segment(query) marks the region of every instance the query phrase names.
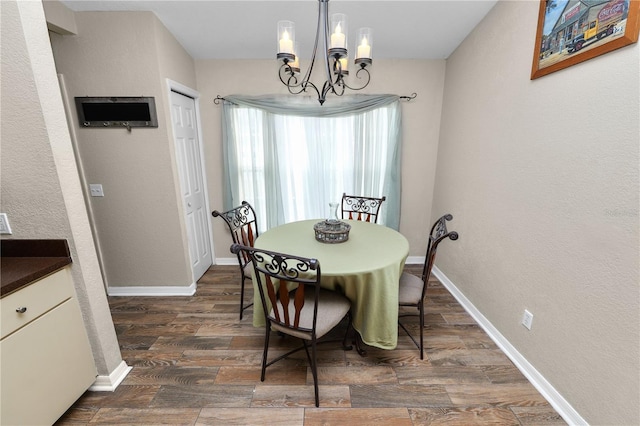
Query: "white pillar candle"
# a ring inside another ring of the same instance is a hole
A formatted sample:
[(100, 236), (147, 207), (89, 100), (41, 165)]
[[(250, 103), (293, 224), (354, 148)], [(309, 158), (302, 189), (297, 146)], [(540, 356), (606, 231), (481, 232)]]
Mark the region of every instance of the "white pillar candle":
[(282, 37), (279, 41), (279, 53), (286, 53), (293, 54), (293, 42), (290, 38), (288, 31), (284, 31), (282, 35)]
[(362, 39), (361, 43), (358, 47), (357, 50), (357, 54), (356, 58), (370, 58), (370, 56), (371, 48), (367, 41), (366, 37)]
[(299, 53), (298, 55), (299, 49), (299, 43), (295, 43), (295, 49), (293, 53), (294, 54), (294, 58), (293, 62), (289, 63), (294, 72), (299, 72), (300, 68), (299, 59)]
[(340, 58), (339, 61), (340, 62), (342, 71), (347, 71), (348, 69), (348, 58), (346, 57), (342, 58)]
[(331, 48), (345, 48), (345, 35), (342, 31), (341, 26), (338, 24), (335, 28), (334, 32), (331, 36)]

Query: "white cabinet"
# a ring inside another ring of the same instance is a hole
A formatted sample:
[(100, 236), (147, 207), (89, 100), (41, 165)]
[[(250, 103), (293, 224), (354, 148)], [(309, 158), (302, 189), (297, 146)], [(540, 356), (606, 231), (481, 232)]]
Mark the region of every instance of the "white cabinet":
[(0, 299), (1, 331), (0, 349), (1, 383), (0, 425), (40, 425), (53, 424), (86, 390), (95, 380), (97, 374), (91, 350), (68, 266), (58, 271)]

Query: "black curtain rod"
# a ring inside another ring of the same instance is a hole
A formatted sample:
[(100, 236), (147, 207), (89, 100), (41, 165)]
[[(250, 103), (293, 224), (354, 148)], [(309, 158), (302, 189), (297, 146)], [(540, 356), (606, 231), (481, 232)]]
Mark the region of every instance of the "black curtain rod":
[(410, 101), (416, 98), (417, 97), (417, 93), (415, 92), (408, 96), (400, 96), (398, 97), (402, 100)]
[[(417, 92), (416, 94), (415, 92), (408, 96), (404, 95), (405, 96), (399, 96), (399, 99), (402, 100), (410, 101), (416, 98), (417, 96)], [(214, 104), (219, 105), (221, 102), (226, 100), (225, 98), (219, 95), (218, 94), (214, 100), (213, 99)]]

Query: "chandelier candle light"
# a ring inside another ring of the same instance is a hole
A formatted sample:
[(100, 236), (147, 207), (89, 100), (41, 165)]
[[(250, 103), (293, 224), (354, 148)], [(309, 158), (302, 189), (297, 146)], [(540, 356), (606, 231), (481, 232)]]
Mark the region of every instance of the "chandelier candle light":
[[(358, 33), (356, 53), (354, 62), (359, 68), (355, 74), (357, 78), (364, 81), (361, 87), (352, 87), (347, 85), (344, 78), (348, 75), (347, 65), (348, 61), (347, 40), (348, 30), (346, 16), (340, 13), (333, 14), (329, 20), (328, 13), (328, 0), (318, 0), (318, 17), (315, 43), (309, 67), (301, 80), (297, 79), (300, 73), (298, 45), (295, 41), (295, 27), (292, 21), (279, 21), (277, 39), (277, 59), (283, 62), (279, 70), (279, 78), (292, 94), (298, 94), (306, 92), (309, 87), (317, 93), (318, 100), (321, 105), (325, 102), (327, 94), (332, 93), (338, 96), (342, 96), (347, 88), (353, 90), (361, 90), (370, 83), (370, 74), (367, 66), (372, 65), (372, 52), (373, 30), (369, 28), (361, 28)], [(314, 84), (310, 80), (319, 46), (321, 50), (321, 55), (327, 78), (320, 89)]]

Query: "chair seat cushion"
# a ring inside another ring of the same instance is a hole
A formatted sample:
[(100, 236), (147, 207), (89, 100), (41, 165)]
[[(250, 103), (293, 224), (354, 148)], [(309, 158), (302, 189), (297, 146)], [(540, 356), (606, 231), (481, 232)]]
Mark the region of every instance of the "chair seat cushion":
[(417, 305), (420, 301), (422, 297), (422, 292), (424, 283), (421, 278), (403, 271), (399, 281), (399, 304), (413, 304)]
[[(349, 299), (336, 292), (322, 289), (321, 288), (320, 293), (316, 325), (316, 338), (321, 338), (338, 324), (345, 316), (349, 311), (351, 305)], [(301, 312), (299, 326), (300, 328), (311, 329), (313, 323), (314, 301), (315, 303), (313, 291), (309, 288), (305, 293), (305, 302)], [(297, 337), (308, 340), (312, 338), (311, 332), (307, 332), (302, 330), (293, 330), (274, 321), (272, 324), (272, 329)], [(295, 308), (291, 302), (289, 308), (289, 313), (292, 323), (295, 315)], [(277, 307), (281, 314), (283, 311), (283, 306), (279, 301)], [(275, 318), (273, 308), (268, 315), (271, 319)]]
[(243, 269), (244, 277), (250, 279), (252, 279), (253, 269), (253, 264), (252, 262), (248, 262), (242, 269)]

